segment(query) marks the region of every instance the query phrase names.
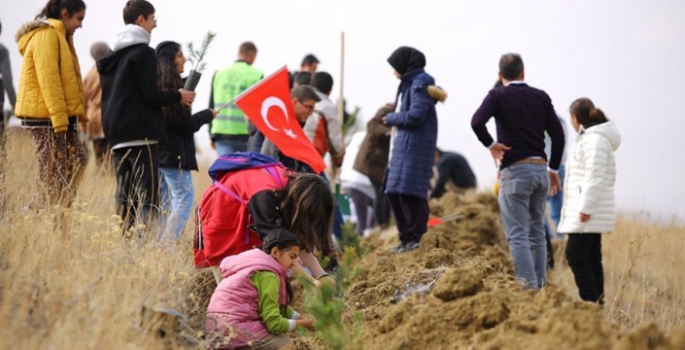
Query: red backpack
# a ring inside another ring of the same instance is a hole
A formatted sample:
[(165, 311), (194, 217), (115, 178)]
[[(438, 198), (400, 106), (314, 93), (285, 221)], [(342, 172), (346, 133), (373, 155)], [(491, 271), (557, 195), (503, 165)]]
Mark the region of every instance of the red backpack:
[(282, 164), (270, 157), (257, 153), (249, 152), (220, 156), (209, 169), (209, 175), (215, 182), (204, 192), (201, 200), (196, 210), (196, 223), (193, 247), (195, 264), (197, 268), (201, 268), (219, 265), (222, 259), (228, 256), (235, 255), (261, 245), (261, 240), (256, 232), (249, 227), (253, 224), (247, 205), (250, 199), (255, 193), (265, 190), (282, 189), (287, 181), (285, 175), (286, 169)]

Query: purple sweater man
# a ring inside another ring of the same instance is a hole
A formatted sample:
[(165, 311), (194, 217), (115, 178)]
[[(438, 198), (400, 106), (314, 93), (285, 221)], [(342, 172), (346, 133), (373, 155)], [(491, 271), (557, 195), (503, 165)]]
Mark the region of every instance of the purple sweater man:
[[(563, 129), (556, 115), (550, 98), (544, 91), (528, 86), (524, 81), (524, 66), (520, 55), (508, 53), (500, 57), (499, 74), (503, 86), (492, 89), (472, 118), (471, 125), (482, 144), (489, 149), (501, 172), (501, 186), (499, 196), (499, 202), (506, 235), (515, 265), (516, 278), (524, 284), (524, 288), (537, 290), (544, 286), (546, 277), (547, 253), (544, 224), (544, 215), (547, 196), (556, 194), (559, 189), (559, 178), (557, 172), (559, 168), (565, 143)], [(493, 139), (485, 125), (493, 117), (495, 118), (497, 129), (497, 140)], [(548, 161), (545, 152), (545, 131), (552, 140), (551, 155)]]

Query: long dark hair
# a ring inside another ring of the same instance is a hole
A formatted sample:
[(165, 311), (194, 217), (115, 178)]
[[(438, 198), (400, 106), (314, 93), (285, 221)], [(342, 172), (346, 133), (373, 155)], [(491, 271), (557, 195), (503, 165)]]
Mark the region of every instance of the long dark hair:
[[(158, 77), (158, 86), (160, 90), (167, 91), (171, 90), (175, 91), (183, 87), (184, 83), (180, 75), (177, 71), (175, 61), (176, 56), (181, 49), (181, 45), (172, 41), (164, 41), (157, 45), (156, 50)], [(182, 105), (178, 103), (171, 106), (165, 107), (163, 109), (165, 120), (169, 123), (178, 124), (180, 116), (190, 111), (188, 107)]]
[(579, 98), (572, 103), (570, 107), (570, 112), (576, 119), (579, 124), (586, 128), (590, 126), (599, 124), (609, 121), (602, 110), (595, 107), (594, 103), (590, 99), (586, 98)]
[(323, 178), (315, 174), (297, 173), (289, 173), (287, 184), (283, 190), (276, 191), (276, 197), (280, 202), (280, 208), (284, 222), (283, 225), (297, 236), (304, 249), (311, 251), (317, 247), (325, 254), (331, 251), (331, 242), (330, 238), (332, 227), (334, 208), (334, 201), (330, 187)]
[(61, 19), (61, 10), (66, 9), (68, 13), (70, 18), (76, 13), (86, 9), (86, 5), (83, 0), (49, 0), (45, 6), (42, 10), (36, 17), (36, 19), (50, 18), (53, 19)]
[[(292, 233), (287, 231), (281, 230), (282, 231), (277, 231), (270, 234), (265, 238), (262, 244), (262, 250), (267, 254), (271, 254), (271, 250), (275, 247), (281, 251), (286, 250), (292, 247), (301, 246), (296, 236)], [(293, 298), (294, 293), (291, 285), (288, 279), (286, 277), (285, 284), (287, 295), (287, 304), (290, 304)]]

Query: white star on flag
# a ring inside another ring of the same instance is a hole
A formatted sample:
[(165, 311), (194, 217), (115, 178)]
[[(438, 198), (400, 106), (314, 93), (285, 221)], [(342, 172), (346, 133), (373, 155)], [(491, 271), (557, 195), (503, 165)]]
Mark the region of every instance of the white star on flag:
[(296, 139), (297, 137), (296, 133), (295, 135), (294, 132), (290, 129), (284, 129), (286, 135), (292, 138), (292, 139)]

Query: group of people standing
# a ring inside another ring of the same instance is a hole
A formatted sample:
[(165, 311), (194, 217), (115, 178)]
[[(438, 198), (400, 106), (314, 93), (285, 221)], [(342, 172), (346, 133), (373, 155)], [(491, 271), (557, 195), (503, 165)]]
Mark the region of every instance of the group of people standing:
[[(578, 133), (578, 138), (569, 156), (563, 189), (558, 174), (566, 144), (564, 130), (549, 97), (544, 91), (531, 87), (524, 81), (525, 73), (522, 57), (516, 54), (505, 54), (500, 58), (499, 71), (501, 84), (490, 91), (472, 118), (471, 125), (482, 144), (489, 149), (500, 170), (501, 182), (499, 201), (506, 235), (515, 265), (516, 275), (526, 289), (538, 290), (546, 285), (547, 249), (545, 225), (545, 209), (548, 196), (555, 196), (563, 190), (563, 203), (557, 232), (568, 236), (566, 254), (582, 299), (602, 304), (604, 295), (603, 270), (601, 260), (601, 234), (613, 231), (615, 226), (614, 184), (616, 179), (615, 151), (620, 146), (620, 135), (614, 122), (609, 120), (588, 98), (580, 98), (572, 103), (569, 110), (573, 127)], [(497, 140), (493, 139), (485, 125), (494, 116), (497, 127)], [(552, 139), (549, 160), (545, 151), (545, 135)]]
[[(86, 131), (92, 141), (98, 163), (102, 162), (111, 151), (116, 174), (118, 211), (124, 221), (124, 232), (132, 227), (135, 220), (148, 217), (159, 211), (159, 189), (160, 157), (163, 169), (196, 168), (194, 160), (194, 144), (189, 157), (176, 155), (184, 150), (174, 149), (183, 140), (175, 128), (179, 123), (206, 123), (214, 114), (207, 112), (191, 117), (189, 107), (196, 93), (183, 90), (180, 75), (183, 71), (183, 56), (178, 44), (169, 49), (168, 43), (162, 43), (156, 51), (149, 47), (150, 34), (155, 26), (154, 7), (146, 1), (128, 1), (123, 12), (125, 27), (118, 33), (111, 49), (104, 42), (93, 45), (91, 51), (98, 64), (82, 82), (80, 67), (73, 43), (73, 33), (81, 26), (86, 14), (86, 4), (81, 0), (50, 0), (35, 20), (24, 25), (17, 34), (20, 52), (24, 58), (15, 113), (24, 127), (31, 130), (36, 143), (40, 192), (31, 205), (38, 208), (42, 203), (69, 207), (73, 200), (87, 161), (86, 148), (79, 138), (79, 131)], [(170, 182), (176, 179), (176, 174), (171, 171)]]
[[(304, 271), (318, 283), (329, 276), (314, 255), (315, 251), (331, 252), (331, 233), (341, 229), (342, 220), (324, 173), (314, 175), (309, 165), (288, 157), (249, 122), (232, 100), (265, 76), (253, 66), (258, 50), (251, 41), (241, 44), (236, 62), (213, 75), (210, 107), (193, 115), (191, 108), (196, 93), (183, 89), (184, 56), (180, 43), (164, 41), (154, 49), (149, 46), (151, 33), (156, 26), (155, 9), (147, 0), (128, 0), (123, 10), (124, 25), (110, 46), (98, 42), (90, 50), (97, 63), (83, 81), (72, 38), (86, 16), (86, 4), (81, 0), (50, 0), (35, 20), (21, 27), (17, 36), (23, 63), (15, 111), (24, 128), (30, 129), (36, 144), (40, 192), (45, 198), (35, 197), (32, 206), (39, 207), (42, 203), (70, 207), (87, 162), (86, 150), (79, 138), (79, 130), (87, 130), (100, 164), (111, 154), (117, 181), (116, 200), (123, 232), (139, 232), (137, 223), (148, 224), (158, 219), (161, 206), (168, 206), (165, 235), (177, 241), (192, 213), (194, 193), (190, 171), (198, 170), (193, 134), (208, 123), (212, 142), (220, 157), (211, 172), (214, 180), (197, 209), (195, 261), (199, 267), (216, 267), (219, 286), (209, 306), (207, 330), (220, 333), (238, 324), (256, 335), (263, 348), (282, 346), (288, 338), (273, 336), (298, 327), (312, 328), (312, 323), (287, 307), (292, 297), (286, 270)], [(346, 150), (341, 121), (329, 96), (334, 84), (331, 74), (317, 71), (318, 59), (311, 54), (304, 58), (300, 73), (293, 74), (291, 96), (296, 118), (320, 155), (330, 154), (333, 164), (351, 169), (367, 177), (369, 182), (357, 182), (354, 177), (343, 177), (343, 183), (358, 207), (373, 207), (377, 223), (386, 228), (392, 211), (401, 241), (391, 252), (401, 254), (418, 248), (429, 218), (428, 199), (441, 196), (448, 181), (466, 189), (476, 187), (475, 177), (462, 156), (437, 149), (438, 122), (436, 105), (447, 97), (425, 70), (426, 56), (414, 47), (399, 47), (387, 59), (400, 82), (394, 103), (383, 106), (368, 123), (366, 133), (352, 139), (357, 155), (344, 161)], [(501, 173), (500, 208), (518, 279), (529, 289), (541, 289), (546, 281), (545, 204), (548, 197), (562, 190), (559, 174), (566, 137), (548, 94), (525, 83), (523, 61), (518, 54), (503, 54), (499, 64), (500, 86), (490, 91), (470, 122), (481, 143), (489, 149)], [(613, 188), (616, 173), (614, 152), (621, 142), (617, 127), (589, 99), (580, 98), (570, 106), (571, 122), (579, 137), (569, 157), (558, 233), (568, 234), (567, 256), (583, 300), (603, 302), (603, 276), (601, 260), (601, 233), (613, 231), (615, 219)], [(494, 116), (498, 128), (496, 141), (488, 132), (485, 124)], [(361, 234), (370, 224), (368, 215), (362, 215), (356, 231)], [(443, 169), (433, 190), (430, 184), (435, 164)], [(216, 346), (246, 347), (249, 342), (234, 341)], [(545, 134), (552, 140), (549, 156), (545, 153)]]

